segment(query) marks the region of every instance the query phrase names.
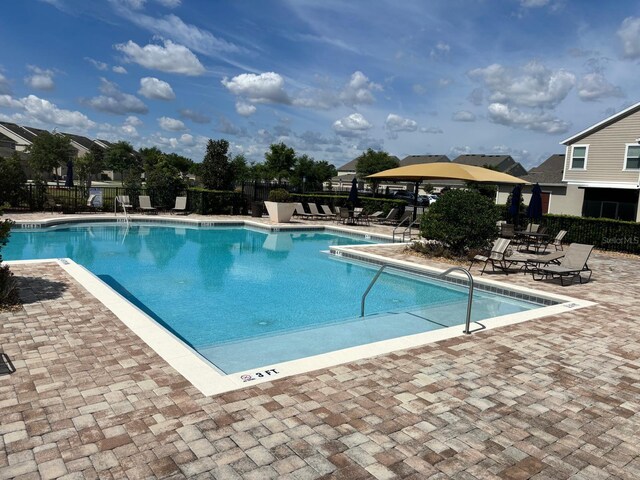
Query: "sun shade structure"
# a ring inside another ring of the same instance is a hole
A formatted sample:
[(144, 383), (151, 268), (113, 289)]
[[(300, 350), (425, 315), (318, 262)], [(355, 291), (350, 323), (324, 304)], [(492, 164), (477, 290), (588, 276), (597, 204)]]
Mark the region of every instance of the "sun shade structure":
[(416, 217), (417, 195), (419, 184), (425, 180), (434, 180), (439, 179), (468, 181), (481, 183), (496, 184), (527, 184), (528, 182), (517, 177), (492, 170), (486, 168), (448, 162), (438, 162), (427, 164), (417, 164), (400, 167), (387, 170), (368, 176), (367, 179), (379, 180), (386, 179), (404, 181), (413, 181), (416, 185), (416, 194), (414, 198), (414, 208), (413, 219), (415, 222)]
[(528, 182), (520, 178), (510, 175), (485, 168), (448, 162), (442, 163), (420, 164), (410, 165), (387, 170), (366, 177), (373, 180), (390, 179), (418, 182), (429, 179), (433, 180), (437, 179), (458, 180), (496, 184), (527, 184)]

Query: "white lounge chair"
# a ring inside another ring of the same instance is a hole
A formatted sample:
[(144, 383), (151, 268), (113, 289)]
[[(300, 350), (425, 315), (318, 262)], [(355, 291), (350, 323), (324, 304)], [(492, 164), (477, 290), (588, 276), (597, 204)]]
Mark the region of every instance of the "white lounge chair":
[(176, 200), (174, 208), (173, 207), (172, 212), (177, 213), (181, 213), (186, 214), (187, 212), (186, 207), (187, 209), (187, 197), (176, 197)]
[(507, 249), (511, 243), (511, 239), (499, 238), (495, 240), (495, 241), (490, 251), (487, 255), (476, 255), (471, 262), (469, 267), (469, 271), (475, 262), (483, 262), (484, 264), (481, 275), (485, 272), (486, 266), (490, 263), (494, 272), (497, 268), (507, 274), (509, 265), (506, 256)]
[(139, 196), (139, 200), (140, 208), (144, 213), (157, 213), (157, 211), (155, 207), (151, 206), (150, 196)]

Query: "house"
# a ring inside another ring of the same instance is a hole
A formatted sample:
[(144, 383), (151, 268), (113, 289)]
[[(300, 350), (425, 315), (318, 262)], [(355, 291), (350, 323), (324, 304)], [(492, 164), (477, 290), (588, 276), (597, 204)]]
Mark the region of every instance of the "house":
[(14, 123), (6, 122), (0, 122), (0, 134), (14, 144), (13, 148), (17, 151), (26, 151), (37, 135), (32, 132), (28, 129), (20, 126)]
[(509, 155), (487, 154), (463, 154), (451, 161), (455, 163), (480, 167), (487, 167), (500, 172), (508, 174), (513, 176), (520, 177), (527, 174), (527, 170), (518, 162), (517, 162)]
[(446, 162), (450, 162), (450, 159), (446, 155), (434, 154), (430, 154), (426, 155), (410, 155), (399, 161), (401, 167), (410, 165), (419, 164), (425, 164)]
[[(530, 183), (522, 187), (522, 195), (524, 203), (528, 205), (530, 201), (532, 187), (537, 183), (541, 187), (542, 193), (542, 199), (543, 213), (566, 214), (571, 214), (573, 208), (572, 197), (567, 195), (567, 184), (563, 181), (563, 177), (565, 158), (565, 154), (554, 154), (549, 157), (540, 165), (531, 169), (527, 174), (520, 177)], [(507, 203), (508, 198), (513, 189), (513, 185), (498, 185), (497, 203), (502, 204)]]
[(560, 142), (566, 147), (563, 181), (567, 182), (567, 195), (571, 196), (574, 208), (571, 214), (634, 221), (640, 221), (640, 102)]

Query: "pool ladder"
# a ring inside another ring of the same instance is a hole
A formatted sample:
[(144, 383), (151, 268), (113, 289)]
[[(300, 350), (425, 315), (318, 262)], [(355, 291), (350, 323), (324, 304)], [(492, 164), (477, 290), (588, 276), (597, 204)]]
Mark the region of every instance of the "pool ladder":
[[(457, 271), (464, 273), (468, 279), (468, 300), (466, 316), (465, 329), (462, 333), (471, 334), (470, 327), (474, 285), (473, 277), (468, 270), (461, 267), (452, 267), (438, 275), (438, 278), (444, 278), (452, 272)], [(366, 298), (372, 288), (384, 270), (389, 266), (394, 267), (388, 264), (383, 264), (376, 273), (363, 295), (361, 299), (361, 313), (360, 317), (365, 317), (365, 304)]]

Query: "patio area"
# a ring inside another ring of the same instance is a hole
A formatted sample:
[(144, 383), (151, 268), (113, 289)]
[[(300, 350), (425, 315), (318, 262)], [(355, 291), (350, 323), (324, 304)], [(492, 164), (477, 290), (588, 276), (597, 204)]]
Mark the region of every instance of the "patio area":
[[(236, 478), (259, 479), (371, 478), (550, 479), (639, 479), (640, 475), (640, 330), (636, 328), (640, 304), (634, 297), (640, 257), (595, 252), (588, 263), (594, 272), (591, 283), (561, 287), (558, 282), (533, 282), (529, 275), (484, 274), (492, 279), (594, 301), (596, 306), (279, 380), (212, 397), (205, 397), (118, 320), (119, 319), (54, 263), (11, 267), (19, 281), (24, 305), (16, 312), (0, 312), (0, 345), (18, 369), (15, 374), (0, 376), (0, 478)], [(376, 253), (445, 268), (449, 266), (404, 253), (402, 247), (391, 245), (376, 247)], [(378, 233), (391, 233), (391, 227), (357, 227)], [(51, 214), (35, 215), (19, 219), (51, 218)]]

